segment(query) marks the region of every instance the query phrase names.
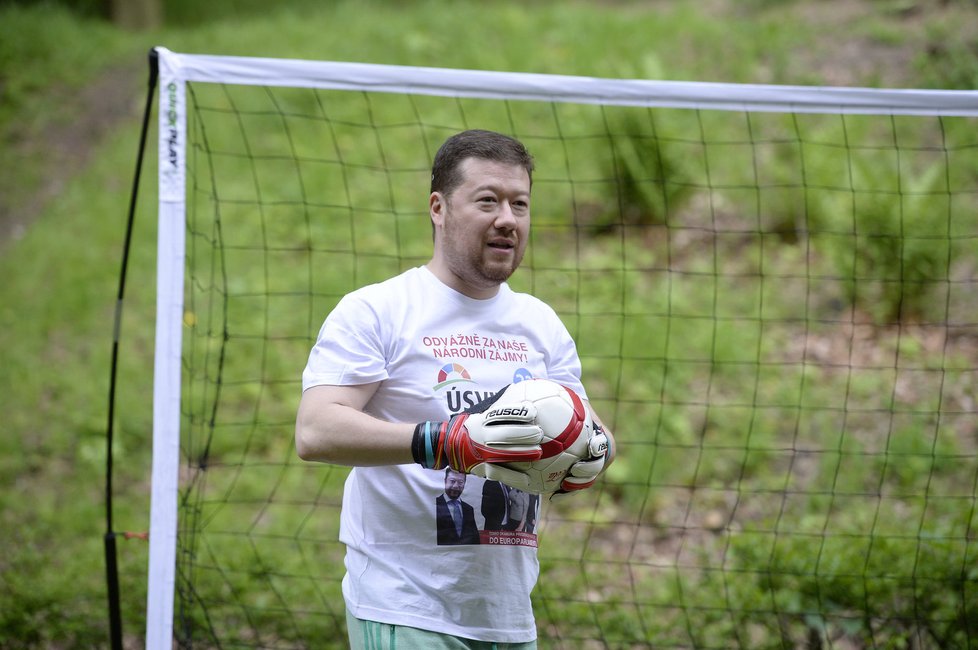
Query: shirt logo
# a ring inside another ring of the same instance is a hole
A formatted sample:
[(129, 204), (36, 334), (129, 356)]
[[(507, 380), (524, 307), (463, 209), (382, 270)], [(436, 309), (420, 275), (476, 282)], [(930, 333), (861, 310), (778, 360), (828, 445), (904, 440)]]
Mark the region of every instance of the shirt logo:
[(439, 371), (437, 377), (437, 382), (432, 389), (438, 390), (446, 386), (457, 383), (474, 383), (468, 372), (462, 365), (453, 362), (445, 364)]

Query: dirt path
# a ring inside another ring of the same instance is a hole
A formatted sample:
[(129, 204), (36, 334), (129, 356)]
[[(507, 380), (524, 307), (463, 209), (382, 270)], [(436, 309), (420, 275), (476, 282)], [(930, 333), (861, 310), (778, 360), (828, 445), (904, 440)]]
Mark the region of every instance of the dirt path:
[[(132, 129), (133, 120), (141, 117), (144, 107), (148, 73), (147, 64), (142, 60), (108, 70), (92, 83), (78, 91), (65, 89), (53, 92), (50, 100), (65, 107), (63, 115), (34, 134), (22, 136), (9, 145), (15, 149), (14, 159), (38, 167), (37, 182), (30, 187), (13, 187), (10, 180), (0, 179), (0, 253), (8, 245), (22, 237), (31, 222), (63, 191), (68, 180), (90, 160), (99, 143), (121, 124)], [(120, 170), (120, 174), (132, 174), (132, 169)]]

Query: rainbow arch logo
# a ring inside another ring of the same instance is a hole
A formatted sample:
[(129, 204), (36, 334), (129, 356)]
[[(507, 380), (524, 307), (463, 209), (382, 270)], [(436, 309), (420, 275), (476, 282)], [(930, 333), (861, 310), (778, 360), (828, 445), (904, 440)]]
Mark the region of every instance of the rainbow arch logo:
[(445, 365), (439, 370), (437, 378), (437, 383), (433, 388), (437, 390), (451, 384), (462, 382), (473, 382), (468, 372), (464, 367), (457, 363), (452, 362)]

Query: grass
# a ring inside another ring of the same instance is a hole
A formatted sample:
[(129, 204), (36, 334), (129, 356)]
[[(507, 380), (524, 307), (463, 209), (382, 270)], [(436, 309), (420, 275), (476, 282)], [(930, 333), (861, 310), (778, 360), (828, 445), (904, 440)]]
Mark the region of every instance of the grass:
[[(803, 152), (827, 190), (807, 197), (806, 210), (792, 213), (792, 194), (771, 191), (769, 215), (784, 222), (746, 225), (772, 235), (746, 241), (697, 239), (673, 248), (656, 245), (655, 228), (708, 225), (695, 195), (675, 194), (633, 238), (604, 233), (571, 257), (539, 238), (532, 249), (534, 273), (518, 280), (555, 304), (578, 335), (599, 406), (611, 409), (625, 449), (605, 491), (555, 519), (546, 535), (551, 541), (586, 532), (588, 552), (629, 560), (580, 569), (584, 550), (554, 545), (541, 556), (547, 578), (537, 593), (544, 636), (577, 647), (568, 619), (582, 636), (602, 634), (612, 645), (653, 638), (661, 643), (790, 647), (818, 635), (900, 647), (913, 621), (929, 620), (931, 636), (953, 647), (970, 629), (954, 623), (976, 579), (964, 570), (974, 562), (973, 464), (965, 412), (937, 424), (920, 414), (973, 397), (974, 354), (965, 347), (933, 346), (922, 328), (879, 325), (845, 331), (843, 309), (881, 309), (880, 322), (892, 321), (894, 304), (885, 291), (896, 282), (923, 282), (907, 273), (963, 259), (961, 251), (885, 248), (894, 235), (876, 239), (878, 263), (858, 257), (836, 216), (858, 191), (888, 199), (891, 209), (928, 209), (931, 192), (969, 182), (941, 172), (905, 175), (928, 181), (900, 200), (891, 192), (904, 170), (887, 173), (873, 156), (852, 176), (833, 166), (818, 141), (838, 136), (833, 127), (813, 123), (805, 144), (771, 152), (772, 190), (798, 182), (789, 172)], [(607, 76), (797, 83), (800, 63), (792, 52), (819, 44), (817, 30), (792, 15), (793, 3), (763, 2), (716, 16), (683, 2), (652, 9), (621, 2), (611, 11), (581, 3), (458, 4), (448, 13), (436, 2), (349, 4), (295, 3), (271, 12), (239, 3), (240, 14), (197, 22), (175, 5), (171, 26), (153, 35), (125, 33), (50, 6), (0, 9), (1, 132), (5, 143), (29, 141), (67, 115), (49, 99), (72, 93), (111, 65), (140, 58), (156, 43), (181, 51), (329, 59)], [(0, 564), (0, 647), (106, 647), (106, 612), (102, 558), (104, 423), (114, 301), (138, 126), (134, 118), (99, 144), (90, 164), (67, 175), (65, 189), (0, 257), (1, 405), (9, 434), (0, 439), (0, 543), (8, 550)], [(283, 639), (291, 632), (274, 613), (286, 597), (336, 610), (336, 566), (323, 566), (319, 557), (338, 557), (333, 518), (322, 511), (308, 524), (309, 504), (277, 505), (256, 520), (249, 504), (279, 479), (277, 468), (240, 473), (243, 463), (290, 458), (286, 433), (294, 404), (295, 359), (351, 268), (363, 281), (388, 275), (389, 267), (334, 253), (335, 276), (317, 278), (321, 304), (275, 307), (292, 317), (275, 324), (296, 341), (262, 349), (247, 338), (268, 326), (245, 318), (255, 304), (242, 294), (228, 304), (242, 330), (232, 332), (228, 416), (235, 417), (259, 397), (267, 427), (252, 428), (247, 451), (227, 440), (208, 441), (203, 424), (187, 432), (189, 454), (211, 443), (207, 489), (221, 501), (203, 506), (217, 528), (279, 527), (304, 533), (286, 541), (258, 534), (219, 557), (249, 590), (227, 616), (268, 616), (269, 635)], [(146, 531), (148, 515), (155, 216), (154, 161), (149, 156), (137, 220), (126, 303), (116, 448), (116, 530)], [(145, 542), (120, 540), (123, 610), (129, 642), (138, 647), (145, 616)], [(742, 182), (745, 168), (729, 151), (695, 152), (681, 142), (692, 126), (679, 116), (656, 125), (684, 167), (720, 160), (714, 178)], [(341, 473), (290, 468), (282, 489), (317, 494), (318, 509), (332, 510)], [(352, 204), (383, 209), (413, 198), (419, 179), (409, 174), (383, 198), (370, 177), (349, 179)], [(221, 342), (217, 319), (200, 299), (187, 315), (200, 358), (212, 359)], [(43, 155), (13, 158), (13, 148), (2, 147), (5, 183), (23, 193), (40, 183)], [(268, 275), (242, 251), (231, 276), (240, 295), (252, 278), (275, 292), (295, 283)], [(408, 209), (396, 232), (408, 260), (425, 258), (428, 232)], [(389, 242), (390, 230), (365, 228), (335, 245), (346, 250)], [(268, 95), (218, 91), (201, 102), (267, 105)], [(972, 237), (966, 218), (939, 208), (929, 219), (960, 236)], [(635, 299), (625, 324), (605, 319), (623, 288)], [(895, 44), (893, 13), (873, 16), (875, 37)], [(246, 193), (254, 186), (236, 182), (249, 169), (227, 165), (221, 188)], [(459, 115), (434, 102), (424, 107), (427, 123), (451, 124)], [(733, 215), (756, 214), (748, 198), (716, 193)], [(263, 186), (266, 201), (295, 199), (293, 185), (271, 182)], [(673, 266), (679, 273), (603, 273), (623, 258), (638, 270)], [(336, 632), (333, 616), (302, 620), (322, 639)], [(590, 300), (580, 307), (565, 270), (574, 267)], [(567, 197), (541, 183), (537, 205), (562, 204)], [(395, 123), (406, 108), (375, 104), (375, 118)], [(519, 107), (515, 118), (529, 130), (541, 118), (532, 107)], [(954, 78), (967, 78), (970, 61), (954, 46)], [(510, 119), (471, 103), (464, 110), (487, 121)], [(202, 596), (226, 588), (202, 571)], [(325, 173), (316, 187), (326, 197), (341, 191)], [(869, 137), (875, 125), (852, 122), (849, 137)], [(353, 103), (335, 117), (360, 120), (365, 106)], [(578, 196), (582, 207), (601, 206), (603, 192)], [(319, 260), (281, 259), (296, 274)], [(190, 390), (191, 401), (207, 400), (207, 385), (198, 381)], [(270, 241), (290, 243), (294, 229), (271, 230)], [(564, 120), (588, 129), (595, 116), (585, 112)], [(434, 138), (400, 147), (407, 161)], [(934, 293), (925, 291), (917, 313), (932, 314)], [(595, 516), (631, 525), (587, 528)], [(257, 148), (282, 145), (270, 135), (250, 143)], [(762, 362), (780, 356), (795, 362), (789, 369)], [(556, 209), (536, 225), (560, 227)], [(582, 174), (604, 175), (583, 155)], [(613, 358), (621, 348), (634, 359), (630, 368)], [(922, 64), (921, 78), (929, 81), (940, 67)], [(283, 584), (280, 572), (313, 577)], [(250, 382), (258, 371), (283, 383)], [(861, 616), (853, 615), (866, 602), (883, 603)], [(282, 171), (270, 166), (260, 174), (277, 181)], [(352, 131), (337, 134), (341, 145), (359, 137)], [(632, 176), (641, 176), (641, 159), (631, 158)], [(734, 127), (719, 121), (715, 134), (729, 134)], [(953, 169), (970, 168), (966, 150)], [(291, 558), (281, 566), (267, 564), (268, 557)], [(314, 219), (307, 238), (322, 239)], [(800, 265), (825, 282), (798, 275)], [(202, 219), (197, 241), (211, 233)], [(893, 575), (920, 578), (904, 586)], [(739, 282), (711, 278), (720, 270)], [(256, 119), (247, 132), (268, 130)], [(954, 304), (974, 305), (964, 292)], [(542, 160), (553, 154), (538, 140)], [(254, 218), (244, 210), (225, 219)], [(709, 523), (717, 515), (737, 525)]]

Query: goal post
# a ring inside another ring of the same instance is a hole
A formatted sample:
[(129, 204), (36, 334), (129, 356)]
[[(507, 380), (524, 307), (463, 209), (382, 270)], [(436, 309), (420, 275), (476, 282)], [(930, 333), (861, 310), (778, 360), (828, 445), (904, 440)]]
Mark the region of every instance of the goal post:
[[(525, 288), (543, 290), (578, 339), (586, 370), (597, 368), (595, 399), (620, 433), (620, 467), (578, 505), (546, 522), (564, 549), (543, 559), (543, 568), (574, 566), (573, 578), (559, 571), (535, 593), (550, 625), (568, 615), (589, 617), (588, 631), (627, 645), (663, 638), (663, 647), (708, 646), (723, 629), (741, 644), (766, 625), (793, 636), (796, 625), (823, 632), (855, 628), (872, 637), (876, 624), (915, 610), (915, 605), (890, 615), (884, 602), (939, 576), (882, 572), (874, 559), (886, 550), (914, 549), (917, 568), (936, 553), (962, 598), (932, 605), (942, 631), (976, 599), (975, 494), (976, 466), (967, 440), (977, 408), (961, 386), (978, 375), (969, 346), (951, 347), (978, 324), (967, 292), (975, 290), (966, 251), (978, 235), (961, 217), (978, 203), (974, 175), (962, 167), (978, 160), (977, 142), (945, 122), (978, 118), (978, 92), (759, 85), (619, 79), (188, 54), (159, 49), (157, 306), (146, 647), (155, 650), (172, 648), (178, 582), (196, 599), (193, 566), (180, 575), (178, 553), (204, 560), (229, 583), (216, 590), (233, 605), (235, 622), (258, 645), (264, 617), (277, 619), (271, 638), (300, 635), (306, 618), (338, 616), (332, 609), (290, 608), (289, 589), (326, 602), (308, 555), (326, 542), (307, 534), (310, 519), (337, 477), (312, 477), (275, 444), (259, 441), (270, 430), (289, 437), (286, 412), (267, 405), (289, 391), (287, 362), (299, 373), (305, 360), (296, 357), (339, 293), (424, 259), (423, 215), (403, 197), (425, 192), (426, 148), (454, 128), (482, 126), (479, 101), (495, 127), (529, 138), (555, 167), (535, 177), (534, 193), (560, 198), (570, 217), (540, 205), (540, 233), (527, 251)], [(218, 478), (205, 467), (181, 474), (187, 426), (207, 431), (196, 460), (220, 449), (229, 474)], [(208, 559), (222, 554), (191, 526), (227, 522), (222, 538), (240, 530), (248, 548), (228, 565)], [(796, 608), (785, 591), (832, 588), (838, 581), (858, 583), (859, 598), (837, 608), (818, 592)], [(354, 139), (380, 140), (388, 133), (418, 146), (417, 159), (381, 142), (358, 160)], [(865, 565), (834, 570), (829, 558), (847, 543), (864, 549)], [(374, 119), (375, 94), (404, 102), (404, 121)], [(276, 495), (301, 485), (281, 506), (244, 483), (245, 472), (255, 472)], [(937, 292), (938, 315), (910, 311), (914, 288)], [(878, 120), (879, 140), (861, 145), (849, 117)], [(848, 474), (870, 459), (878, 485), (848, 485)], [(276, 263), (309, 280), (305, 293), (282, 285)], [(248, 594), (229, 582), (237, 571), (263, 585), (263, 595)], [(912, 531), (892, 533), (891, 507), (911, 514)], [(210, 117), (221, 115), (238, 141), (220, 141)], [(276, 568), (272, 559), (283, 548), (299, 556), (294, 567)], [(598, 170), (582, 143), (597, 142), (608, 166)], [(208, 511), (209, 496), (177, 497), (207, 485), (222, 502)], [(710, 116), (737, 116), (738, 141)], [(573, 631), (545, 630), (543, 635), (577, 648)], [(881, 353), (860, 346), (872, 330), (885, 339)], [(227, 177), (253, 176), (250, 189), (223, 188)], [(357, 101), (334, 109), (325, 93), (349, 93)], [(569, 535), (602, 557), (567, 552)], [(912, 221), (924, 205), (940, 204), (931, 222)], [(327, 242), (317, 218), (340, 214)], [(565, 255), (534, 246), (552, 233)], [(743, 438), (710, 438), (734, 421)], [(237, 327), (229, 319), (253, 308), (263, 313)], [(238, 236), (234, 219), (249, 220), (253, 241)], [(445, 112), (426, 116), (427, 97), (446, 103)], [(739, 577), (767, 574), (749, 595)], [(314, 158), (309, 137), (336, 151)], [(807, 131), (805, 116), (838, 116)], [(260, 125), (275, 124), (281, 139), (270, 143)], [(208, 257), (187, 254), (206, 243), (219, 251)], [(836, 514), (850, 505), (860, 509), (846, 524)], [(311, 277), (325, 265), (336, 286)], [(201, 343), (187, 342), (184, 334), (209, 329)], [(926, 118), (922, 134), (900, 119)], [(265, 90), (254, 97), (235, 94), (234, 86)], [(590, 237), (608, 238), (593, 254), (586, 248)], [(309, 91), (293, 108), (283, 94)], [(212, 435), (223, 426), (240, 447)], [(288, 534), (272, 527), (272, 519), (290, 521)], [(819, 389), (820, 375), (833, 375), (832, 389)], [(818, 328), (828, 322), (840, 331), (823, 337)], [(784, 241), (794, 247), (780, 257), (772, 251)], [(203, 109), (193, 91), (214, 96)], [(257, 364), (246, 372), (231, 354)], [(603, 191), (616, 215), (604, 216)], [(187, 303), (194, 286), (209, 290)], [(556, 116), (546, 130), (533, 120)], [(621, 593), (600, 583), (620, 580)], [(886, 260), (892, 272), (874, 277)], [(663, 611), (662, 629), (649, 619)], [(823, 160), (839, 150), (841, 163)]]
[(183, 326), (186, 205), (185, 161), (186, 157), (186, 98), (185, 83), (170, 54), (158, 48), (155, 62), (159, 70), (158, 186), (159, 197), (157, 247), (157, 322), (156, 326), (153, 395), (153, 442), (146, 644), (147, 648), (171, 648), (173, 636), (174, 594), (176, 563), (180, 446), (182, 330)]

